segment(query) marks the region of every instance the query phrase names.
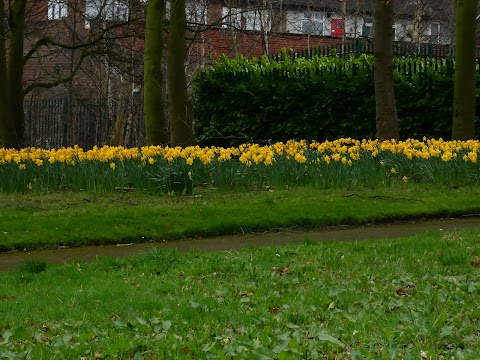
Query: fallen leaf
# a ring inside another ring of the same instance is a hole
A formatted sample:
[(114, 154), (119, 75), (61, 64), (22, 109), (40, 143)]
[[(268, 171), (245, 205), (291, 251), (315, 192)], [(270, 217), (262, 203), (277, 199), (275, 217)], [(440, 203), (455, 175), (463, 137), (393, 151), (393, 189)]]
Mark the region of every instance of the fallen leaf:
[(403, 288), (400, 288), (396, 290), (397, 295), (402, 296), (407, 296), (407, 294), (413, 291), (416, 287), (414, 284), (409, 284)]
[(43, 326), (42, 329), (42, 331), (47, 333), (51, 331), (49, 327), (45, 326)]
[(286, 267), (282, 269), (277, 267), (273, 267), (270, 269), (274, 272), (280, 274), (278, 275), (289, 274), (291, 273), (291, 270), (287, 267)]
[(474, 267), (480, 268), (480, 257), (478, 257), (476, 256), (474, 260), (470, 262), (470, 265)]

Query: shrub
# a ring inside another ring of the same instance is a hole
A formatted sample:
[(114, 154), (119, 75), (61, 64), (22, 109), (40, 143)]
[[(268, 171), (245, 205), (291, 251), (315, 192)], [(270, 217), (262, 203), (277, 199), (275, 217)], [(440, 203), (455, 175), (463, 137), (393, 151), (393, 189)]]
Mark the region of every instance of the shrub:
[[(211, 67), (198, 74), (194, 81), (195, 103), (195, 135), (199, 145), (235, 146), (247, 142), (261, 143), (299, 139), (324, 141), (347, 137), (368, 139), (375, 137), (375, 97), (373, 77), (373, 56), (362, 55), (345, 60), (338, 57), (321, 57), (315, 56), (311, 59), (291, 59), (285, 55), (278, 60), (241, 58), (234, 61), (223, 56)], [(452, 115), (453, 91), (453, 62), (448, 59), (439, 60), (415, 58), (395, 59), (395, 86), (401, 138), (450, 138)]]

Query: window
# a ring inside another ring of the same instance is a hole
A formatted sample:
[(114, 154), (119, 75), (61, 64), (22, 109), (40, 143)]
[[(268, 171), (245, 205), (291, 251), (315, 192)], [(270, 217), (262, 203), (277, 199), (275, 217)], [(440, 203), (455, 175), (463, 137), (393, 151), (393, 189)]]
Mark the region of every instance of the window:
[(68, 5), (67, 0), (49, 0), (48, 3), (48, 19), (50, 20), (54, 20), (63, 18), (67, 17), (68, 13)]
[(128, 4), (120, 3), (122, 2), (116, 2), (113, 7), (113, 18), (114, 20), (126, 22), (129, 18), (129, 9)]
[(431, 23), (430, 26), (430, 42), (433, 43), (439, 43), (440, 41), (440, 24), (438, 23)]
[(406, 41), (408, 40), (407, 35), (408, 37), (408, 25), (404, 23), (395, 23), (393, 26), (393, 32), (394, 32), (393, 36), (394, 36), (393, 40), (396, 41)]
[(222, 15), (223, 21), (222, 27), (227, 27), (232, 26), (239, 29), (241, 28), (241, 13), (242, 15), (241, 9), (235, 8), (231, 8), (223, 7), (222, 11)]
[(414, 31), (414, 28), (412, 24), (407, 24), (405, 28), (405, 40), (407, 41), (411, 41), (412, 39), (412, 35)]
[(243, 13), (243, 15), (246, 19), (245, 24), (245, 30), (252, 30), (259, 31), (263, 29), (263, 31), (270, 31), (270, 17), (267, 11), (257, 10), (249, 10)]
[(316, 35), (323, 35), (324, 29), (324, 20), (321, 12), (305, 12), (301, 20), (301, 33), (305, 34)]
[(128, 21), (129, 15), (129, 11), (128, 0), (86, 0), (86, 10), (85, 17), (88, 19), (98, 19), (109, 20), (124, 21)]
[[(201, 0), (186, 0), (185, 4), (185, 8), (186, 16), (187, 23), (194, 24), (207, 24), (207, 10), (205, 1)], [(166, 2), (166, 19), (170, 21), (171, 7), (171, 2), (168, 0)]]
[(362, 31), (362, 35), (366, 37), (373, 37), (373, 23), (371, 22), (366, 22), (363, 24)]
[(249, 10), (251, 11), (247, 11), (243, 14), (246, 20), (245, 30), (255, 30), (260, 31), (261, 29), (261, 23), (260, 14), (259, 12), (254, 10)]
[(196, 1), (190, 0), (192, 1), (186, 1), (186, 12), (187, 22), (195, 24), (207, 24), (207, 10), (205, 1)]

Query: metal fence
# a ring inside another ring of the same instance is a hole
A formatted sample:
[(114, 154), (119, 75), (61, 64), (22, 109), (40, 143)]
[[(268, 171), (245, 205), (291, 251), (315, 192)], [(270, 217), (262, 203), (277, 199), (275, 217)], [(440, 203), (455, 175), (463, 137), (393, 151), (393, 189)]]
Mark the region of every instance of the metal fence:
[[(317, 45), (307, 49), (300, 49), (298, 50), (290, 49), (280, 53), (270, 55), (271, 60), (281, 61), (286, 55), (292, 60), (298, 58), (311, 58), (315, 56), (331, 56), (335, 55), (347, 57), (353, 54), (369, 54), (373, 55), (374, 51), (374, 44), (372, 39), (368, 38), (361, 38), (345, 41), (347, 42), (330, 45)], [(410, 43), (394, 43), (394, 56), (399, 57), (414, 56), (438, 59), (451, 58), (454, 56), (454, 46), (450, 45), (429, 43), (424, 43), (417, 45)], [(476, 48), (476, 58), (480, 60), (480, 48)]]
[(112, 145), (135, 146), (141, 146), (145, 144), (145, 130), (143, 112), (143, 108), (140, 103), (136, 107), (125, 105), (120, 107), (121, 102), (113, 101), (108, 105), (96, 98), (83, 99), (59, 98), (47, 98), (26, 101), (24, 105), (25, 117), (25, 143), (29, 146), (51, 149), (76, 145), (88, 150), (94, 146)]

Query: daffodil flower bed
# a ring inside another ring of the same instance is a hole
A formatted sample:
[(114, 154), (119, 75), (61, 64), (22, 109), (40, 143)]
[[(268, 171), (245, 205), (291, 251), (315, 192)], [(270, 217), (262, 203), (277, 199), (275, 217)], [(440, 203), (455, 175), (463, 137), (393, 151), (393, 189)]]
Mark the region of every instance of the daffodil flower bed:
[(398, 141), (358, 140), (344, 138), (339, 140), (322, 142), (291, 141), (263, 146), (256, 144), (246, 144), (230, 148), (192, 146), (187, 148), (153, 146), (138, 148), (104, 147), (87, 150), (77, 147), (54, 149), (25, 148), (20, 150), (0, 148), (0, 192), (24, 192), (33, 191), (44, 192), (60, 190), (107, 192), (117, 189), (133, 189), (141, 191), (182, 194), (192, 194), (194, 187), (205, 186), (227, 190), (236, 189), (257, 189), (292, 186), (311, 186), (319, 188), (340, 188), (348, 186), (376, 186), (412, 182), (441, 184), (450, 186), (465, 185), (477, 185), (480, 179), (480, 171), (477, 161), (480, 142), (476, 140), (464, 141), (447, 141), (430, 139)]

